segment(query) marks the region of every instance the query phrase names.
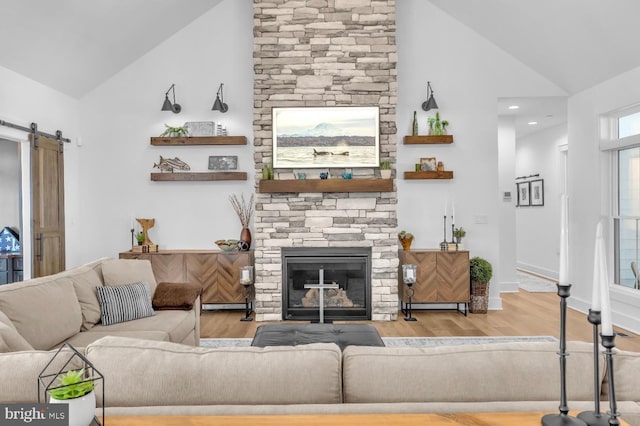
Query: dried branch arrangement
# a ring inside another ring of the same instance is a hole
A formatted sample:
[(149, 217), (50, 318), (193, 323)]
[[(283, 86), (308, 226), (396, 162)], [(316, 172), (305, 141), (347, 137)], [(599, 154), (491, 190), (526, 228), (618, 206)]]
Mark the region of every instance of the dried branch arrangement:
[(249, 203), (246, 203), (243, 193), (241, 197), (240, 201), (237, 196), (234, 194), (229, 197), (231, 203), (234, 209), (238, 216), (243, 227), (248, 227), (253, 213), (254, 203), (254, 195), (252, 194), (249, 200)]

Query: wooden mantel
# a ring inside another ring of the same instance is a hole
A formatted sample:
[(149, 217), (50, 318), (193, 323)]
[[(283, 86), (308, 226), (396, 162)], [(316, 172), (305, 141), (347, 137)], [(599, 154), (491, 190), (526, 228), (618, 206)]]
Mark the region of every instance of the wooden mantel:
[(258, 193), (306, 193), (343, 192), (393, 192), (393, 179), (382, 179), (372, 178), (370, 179), (314, 179), (292, 180), (259, 180)]

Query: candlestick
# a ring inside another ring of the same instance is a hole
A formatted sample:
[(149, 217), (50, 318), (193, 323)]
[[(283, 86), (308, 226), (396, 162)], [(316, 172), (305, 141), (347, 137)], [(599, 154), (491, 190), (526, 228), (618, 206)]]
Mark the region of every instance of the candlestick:
[(590, 309), (587, 319), (593, 326), (593, 347), (594, 369), (594, 411), (584, 411), (578, 414), (577, 418), (581, 419), (590, 426), (609, 426), (608, 417), (600, 412), (600, 394), (599, 363), (599, 347), (598, 326), (601, 320), (601, 312)]
[(617, 412), (617, 405), (615, 391), (613, 357), (613, 349), (615, 346), (615, 335), (606, 335), (602, 334), (601, 337), (602, 341), (602, 345), (605, 349), (605, 354), (607, 363), (608, 383), (609, 407), (610, 407), (608, 424), (614, 426), (620, 424), (617, 417), (621, 414)]
[(443, 240), (440, 245), (441, 246), (441, 250), (445, 250), (447, 249), (447, 245), (446, 232), (446, 220), (447, 216), (445, 214), (443, 217)]
[(559, 283), (562, 285), (568, 285), (568, 267), (569, 253), (568, 255), (569, 247), (568, 239), (567, 200), (566, 195), (562, 195), (561, 204), (561, 222), (560, 243), (559, 276)]

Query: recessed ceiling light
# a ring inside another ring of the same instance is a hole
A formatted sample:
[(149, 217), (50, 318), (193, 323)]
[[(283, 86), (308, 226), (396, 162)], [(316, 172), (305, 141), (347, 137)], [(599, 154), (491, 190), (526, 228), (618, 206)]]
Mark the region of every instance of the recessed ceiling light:
[(519, 109), (519, 106), (517, 105), (512, 105), (507, 108), (510, 110), (515, 110)]
[(536, 121), (532, 121), (528, 122), (528, 125), (536, 125), (539, 123)]

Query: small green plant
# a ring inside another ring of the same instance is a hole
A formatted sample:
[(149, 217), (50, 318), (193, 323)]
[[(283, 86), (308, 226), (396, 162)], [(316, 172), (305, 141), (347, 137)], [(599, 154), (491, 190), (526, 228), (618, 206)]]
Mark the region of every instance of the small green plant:
[(188, 131), (187, 127), (183, 126), (179, 127), (175, 127), (169, 126), (165, 124), (166, 130), (159, 136), (164, 137), (184, 137), (188, 136)]
[(385, 170), (391, 170), (391, 163), (388, 161), (382, 161), (380, 164), (380, 169)]
[(399, 232), (398, 237), (401, 239), (412, 238), (413, 236), (411, 233), (407, 232), (404, 230), (403, 230)]
[(140, 232), (136, 234), (136, 239), (139, 244), (141, 244), (143, 243), (145, 239), (144, 234), (143, 232)]
[(58, 380), (61, 387), (50, 390), (50, 396), (55, 399), (60, 400), (67, 400), (81, 397), (91, 392), (94, 388), (94, 384), (92, 378), (85, 378), (85, 369), (83, 368), (79, 370), (70, 370), (65, 374), (60, 376)]
[(477, 256), (470, 259), (470, 275), (471, 281), (481, 282), (488, 283), (492, 277), (492, 265), (486, 260)]
[(457, 241), (460, 242), (461, 239), (466, 236), (466, 231), (462, 228), (464, 227), (458, 227), (460, 228), (455, 228), (453, 234)]

